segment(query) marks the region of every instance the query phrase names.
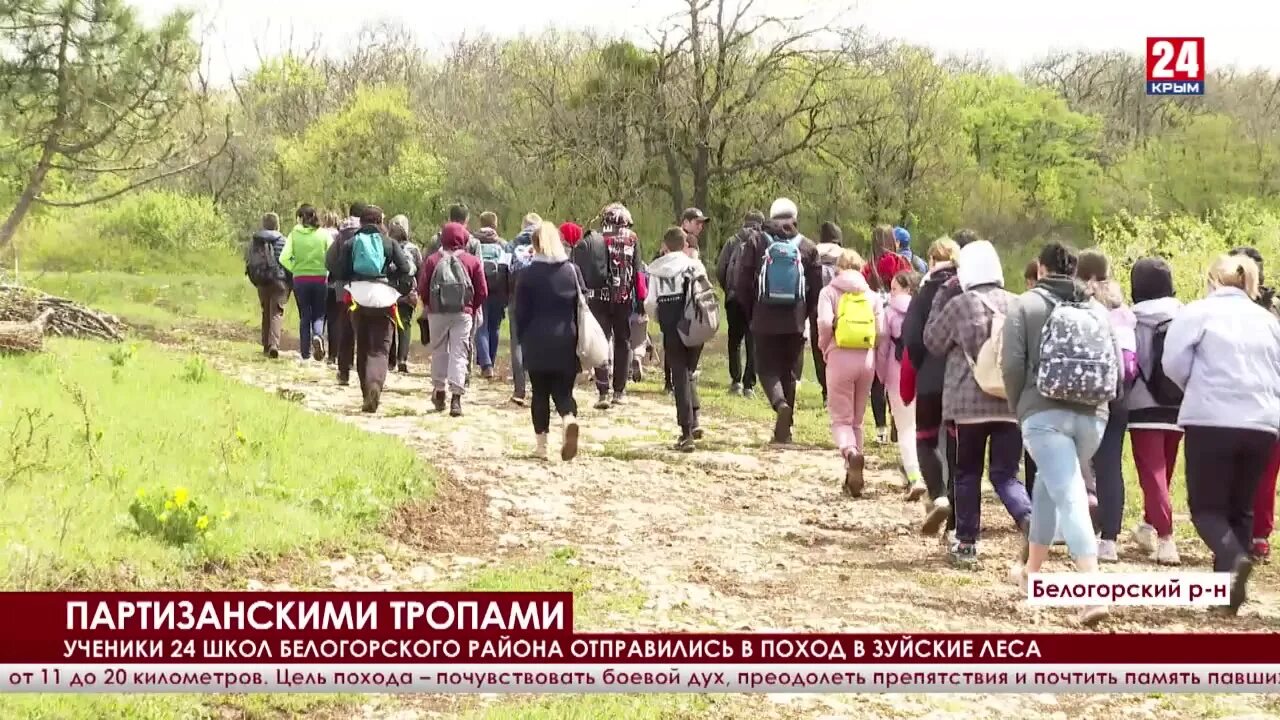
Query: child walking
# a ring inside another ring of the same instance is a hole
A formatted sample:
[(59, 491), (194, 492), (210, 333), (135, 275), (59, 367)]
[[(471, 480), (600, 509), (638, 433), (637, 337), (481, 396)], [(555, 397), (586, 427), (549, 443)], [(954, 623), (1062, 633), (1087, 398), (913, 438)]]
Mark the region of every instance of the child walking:
[[(843, 489), (848, 496), (860, 498), (864, 485), (863, 420), (871, 386), (875, 377), (875, 353), (877, 338), (884, 330), (884, 313), (878, 293), (872, 291), (863, 274), (864, 261), (856, 251), (845, 249), (837, 263), (837, 274), (820, 293), (817, 311), (819, 346), (826, 360), (829, 397), (828, 409), (833, 437), (844, 459), (846, 471)], [(902, 436), (913, 438), (914, 432)]]
[(908, 500), (915, 501), (927, 493), (922, 474), (916, 446), (916, 415), (914, 402), (904, 402), (901, 387), (901, 376), (904, 352), (902, 329), (908, 308), (919, 284), (920, 275), (912, 271), (903, 271), (895, 275), (890, 284), (890, 293), (884, 315), (884, 332), (878, 337), (875, 364), (876, 374), (888, 392), (890, 409), (898, 435), (898, 445), (904, 472), (907, 480)]

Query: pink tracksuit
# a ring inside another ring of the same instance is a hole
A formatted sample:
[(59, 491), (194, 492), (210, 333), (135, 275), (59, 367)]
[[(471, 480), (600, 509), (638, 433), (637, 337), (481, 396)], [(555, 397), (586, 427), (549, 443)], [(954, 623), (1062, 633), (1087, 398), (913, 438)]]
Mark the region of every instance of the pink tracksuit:
[(836, 346), (834, 338), (836, 315), (841, 296), (848, 292), (866, 293), (876, 313), (878, 337), (885, 335), (885, 320), (880, 296), (871, 290), (861, 272), (847, 270), (839, 273), (820, 293), (817, 314), (819, 345), (827, 364), (828, 407), (833, 438), (843, 456), (861, 455), (863, 451), (863, 420), (866, 406), (875, 376), (875, 350), (844, 349)]

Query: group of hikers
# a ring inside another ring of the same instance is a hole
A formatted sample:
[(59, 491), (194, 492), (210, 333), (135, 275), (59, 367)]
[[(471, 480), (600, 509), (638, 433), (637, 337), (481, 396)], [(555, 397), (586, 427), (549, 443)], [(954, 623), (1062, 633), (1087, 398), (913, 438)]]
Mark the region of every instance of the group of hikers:
[[(698, 368), (704, 346), (727, 320), (730, 393), (752, 397), (757, 383), (774, 413), (773, 443), (790, 444), (806, 345), (810, 347), (834, 442), (844, 461), (843, 491), (858, 498), (864, 489), (866, 405), (871, 403), (879, 442), (898, 443), (907, 500), (924, 502), (923, 534), (945, 533), (947, 557), (961, 567), (977, 563), (983, 471), (1025, 542), (1012, 576), (1020, 584), (1041, 568), (1052, 544), (1065, 543), (1081, 573), (1116, 560), (1124, 510), (1123, 449), (1127, 434), (1143, 497), (1143, 522), (1132, 530), (1132, 542), (1160, 565), (1179, 565), (1169, 493), (1180, 444), (1183, 448), (1188, 504), (1196, 531), (1213, 552), (1215, 571), (1232, 573), (1228, 612), (1240, 609), (1253, 567), (1269, 557), (1280, 449), (1280, 321), (1258, 251), (1242, 247), (1215, 259), (1207, 272), (1205, 297), (1185, 305), (1176, 297), (1171, 267), (1161, 258), (1142, 258), (1131, 268), (1128, 303), (1104, 253), (1049, 242), (1026, 268), (1023, 294), (1009, 292), (997, 248), (969, 229), (936, 239), (923, 258), (912, 253), (910, 232), (882, 224), (872, 229), (869, 259), (850, 246), (835, 223), (823, 223), (817, 244), (798, 232), (799, 210), (793, 201), (779, 197), (767, 213), (752, 212), (720, 251), (715, 272), (725, 298), (722, 309), (699, 254), (707, 216), (691, 207), (663, 235), (657, 257), (646, 265), (628, 208), (615, 202), (601, 210), (598, 230), (567, 222), (557, 227), (530, 212), (512, 242), (500, 238), (494, 213), (484, 213), (473, 236), (466, 207), (458, 204), (424, 253), (413, 241), (404, 215), (385, 222), (380, 208), (356, 203), (344, 222), (303, 205), (294, 231), (282, 236), (277, 217), (268, 213), (248, 249), (246, 269), (262, 300), (264, 354), (278, 357), (283, 308), (291, 288), (299, 306), (301, 359), (336, 357), (338, 382), (346, 385), (354, 362), (367, 411), (375, 413), (389, 367), (406, 370), (410, 318), (421, 303), (422, 341), (430, 346), (433, 407), (460, 416), (473, 365), (492, 380), (502, 321), (509, 317), (513, 403), (530, 404), (538, 457), (547, 458), (552, 405), (561, 420), (561, 459), (577, 455), (579, 427), (573, 390), (579, 373), (592, 372), (601, 411), (627, 402), (626, 383), (643, 371), (641, 360), (648, 346), (661, 347), (667, 390), (675, 399), (679, 451), (692, 452), (701, 438)], [(1102, 604), (1082, 609), (1080, 622), (1092, 626), (1110, 614)], [(650, 344), (645, 322), (656, 321), (660, 339)]]

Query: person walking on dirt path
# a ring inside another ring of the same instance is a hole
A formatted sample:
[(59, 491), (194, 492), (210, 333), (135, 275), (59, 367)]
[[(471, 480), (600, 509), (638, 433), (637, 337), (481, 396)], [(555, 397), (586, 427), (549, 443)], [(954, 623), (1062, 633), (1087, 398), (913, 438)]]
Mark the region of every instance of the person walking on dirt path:
[[(1090, 296), (1088, 289), (1076, 277), (1077, 254), (1060, 243), (1051, 242), (1040, 252), (1037, 288), (1010, 302), (1004, 326), (1000, 368), (1007, 397), (1007, 407), (1016, 411), (1027, 447), (1038, 464), (1038, 475), (1024, 556), (1013, 572), (1014, 580), (1024, 587), (1030, 574), (1041, 572), (1057, 527), (1061, 529), (1078, 572), (1091, 573), (1098, 570), (1097, 542), (1090, 517), (1083, 472), (1101, 442), (1110, 408), (1108, 401), (1063, 400), (1063, 390), (1101, 389), (1117, 395), (1122, 385), (1119, 338), (1105, 308)], [(1082, 608), (1079, 619), (1086, 627), (1100, 622), (1110, 614), (1105, 605)], [(1090, 351), (1090, 368), (1104, 368), (1072, 376), (1073, 383), (1063, 383), (1053, 368), (1062, 368), (1061, 376), (1069, 376), (1073, 367), (1081, 367), (1080, 353)], [(961, 253), (960, 268), (964, 271), (966, 250)]]
[(793, 416), (796, 406), (796, 367), (805, 345), (804, 335), (810, 318), (816, 314), (821, 286), (821, 271), (815, 245), (797, 231), (798, 209), (794, 202), (786, 198), (778, 198), (770, 208), (770, 220), (747, 240), (738, 263), (735, 293), (744, 306), (755, 342), (757, 369), (762, 389), (776, 415), (772, 443), (787, 444), (792, 441)]
[(441, 248), (427, 258), (418, 277), (417, 290), (426, 307), (431, 339), (431, 374), (433, 390), (432, 401), (436, 412), (444, 411), (448, 394), (450, 417), (462, 416), (462, 398), (465, 393), (469, 360), (469, 343), (473, 335), (472, 324), (488, 297), (487, 284), (480, 259), (466, 251), (469, 235), (465, 227), (458, 222), (449, 222), (441, 231)]
[(1175, 297), (1171, 267), (1162, 258), (1145, 258), (1136, 262), (1131, 270), (1132, 310), (1137, 321), (1136, 334), (1138, 377), (1126, 398), (1130, 443), (1143, 499), (1143, 521), (1132, 532), (1133, 541), (1158, 564), (1175, 566), (1180, 564), (1180, 557), (1175, 544), (1170, 489), (1183, 433), (1177, 422), (1182, 391), (1168, 381), (1163, 370), (1162, 359), (1169, 325), (1182, 309), (1182, 302)]
[(479, 255), (486, 278), (489, 295), (482, 312), (482, 321), (476, 336), (477, 361), (481, 369), (481, 377), (487, 380), (495, 378), (494, 369), (501, 337), (501, 327), (506, 316), (509, 297), (510, 254), (507, 241), (501, 238), (497, 229), (497, 217), (495, 213), (487, 211), (480, 215), (480, 228), (476, 234), (479, 241)]
[(886, 328), (883, 308), (879, 294), (871, 290), (862, 273), (864, 261), (855, 250), (843, 250), (836, 266), (837, 273), (821, 291), (818, 302), (816, 327), (819, 346), (825, 357), (830, 380), (831, 394), (827, 403), (832, 435), (845, 464), (844, 493), (852, 498), (861, 497), (865, 482), (864, 477), (865, 462), (863, 428), (866, 405), (875, 372), (875, 349)]
[(875, 370), (888, 394), (891, 414), (898, 432), (897, 442), (906, 483), (907, 501), (917, 501), (928, 492), (921, 471), (917, 448), (916, 429), (916, 412), (914, 403), (904, 401), (901, 390), (904, 347), (902, 335), (902, 328), (911, 300), (918, 288), (920, 277), (916, 272), (901, 272), (891, 280), (889, 299), (884, 311), (884, 331), (877, 339)]
[(344, 292), (342, 302), (348, 309), (354, 340), (355, 366), (364, 400), (362, 410), (371, 413), (377, 411), (389, 366), (392, 341), (399, 322), (396, 306), (404, 288), (410, 284), (412, 263), (399, 244), (392, 240), (384, 224), (383, 211), (376, 206), (367, 206), (362, 213), (358, 230), (339, 245), (337, 262), (334, 268)]
[(288, 271), (280, 260), (287, 243), (286, 239), (279, 231), (279, 216), (273, 212), (262, 215), (261, 229), (254, 234), (245, 252), (245, 274), (257, 289), (261, 312), (261, 343), (263, 354), (272, 359), (278, 358), (284, 311), (289, 296), (291, 280)]
[[(601, 235), (608, 254), (606, 288), (591, 291), (590, 308), (612, 346), (611, 362), (595, 369), (595, 381), (599, 396), (595, 409), (608, 409), (613, 405), (623, 404), (626, 398), (625, 391), (630, 368), (630, 318), (634, 300), (644, 301), (646, 297), (642, 284), (640, 269), (641, 262), (639, 240), (632, 229), (633, 223), (629, 210), (620, 203), (613, 203), (603, 208)], [(611, 383), (613, 392), (611, 400), (609, 393)]]
[(738, 268), (745, 248), (764, 223), (763, 213), (753, 210), (746, 214), (741, 227), (733, 237), (729, 239), (721, 249), (717, 264), (717, 279), (725, 295), (725, 317), (728, 328), (728, 363), (731, 382), (729, 394), (753, 398), (756, 381), (754, 343), (750, 331), (746, 305), (736, 294)]
[(329, 320), (329, 324), (333, 337), (330, 342), (329, 355), (337, 358), (337, 381), (340, 386), (348, 386), (350, 373), (355, 357), (355, 333), (351, 318), (350, 303), (345, 301), (347, 293), (345, 287), (349, 271), (349, 262), (344, 261), (343, 250), (362, 227), (362, 218), (368, 207), (365, 203), (357, 202), (350, 205), (350, 216), (340, 224), (337, 240), (329, 246), (325, 258), (330, 287), (334, 290), (334, 311)]
[(1246, 599), (1247, 584), (1255, 563), (1248, 553), (1252, 532), (1255, 495), (1273, 451), (1280, 422), (1280, 323), (1272, 313), (1258, 306), (1260, 271), (1249, 256), (1220, 256), (1208, 272), (1209, 296), (1189, 304), (1170, 322), (1161, 365), (1166, 376), (1185, 391), (1177, 422), (1183, 428), (1188, 507), (1198, 534), (1214, 553), (1213, 571), (1234, 573), (1228, 608), (1234, 614)]
[[(1274, 447), (1267, 467), (1263, 474), (1255, 497), (1252, 538), (1250, 553), (1257, 562), (1268, 562), (1270, 554), (1269, 538), (1274, 529), (1277, 476), (1280, 472), (1280, 441)], [(1256, 302), (1259, 306), (1280, 317), (1280, 303), (1273, 288), (1266, 285), (1262, 255), (1253, 247), (1240, 247), (1232, 250), (1230, 254), (1247, 256), (1258, 265), (1259, 277), (1259, 290)]]
[(646, 313), (657, 320), (662, 335), (665, 363), (671, 374), (677, 419), (680, 432), (675, 449), (682, 452), (692, 452), (704, 434), (699, 421), (700, 403), (696, 375), (704, 344), (688, 344), (679, 327), (685, 319), (686, 304), (711, 292), (710, 281), (702, 262), (696, 258), (697, 249), (689, 244), (687, 233), (680, 227), (672, 227), (665, 232), (663, 238), (664, 254), (648, 266), (651, 282), (645, 305)]
[(522, 348), (532, 389), (531, 414), (536, 440), (535, 454), (544, 461), (548, 456), (547, 448), (552, 403), (562, 422), (561, 460), (572, 460), (578, 452), (579, 425), (573, 392), (577, 375), (581, 372), (577, 351), (577, 311), (582, 275), (570, 260), (558, 231), (550, 222), (540, 222), (531, 228), (530, 245), (533, 251), (529, 265), (523, 269), (513, 297), (513, 335)]
[(299, 346), (301, 359), (307, 360), (313, 357), (318, 361), (324, 361), (326, 351), (324, 335), (327, 315), (327, 271), (324, 258), (332, 241), (332, 235), (322, 229), (316, 209), (307, 203), (297, 209), (296, 215), (298, 222), (287, 238), (280, 262), (293, 276), (294, 295), (299, 315)]
[[(864, 276), (873, 290), (881, 294), (882, 302), (887, 301), (890, 281), (899, 273), (912, 270), (912, 265), (905, 257), (898, 253), (898, 242), (895, 237), (893, 228), (888, 225), (877, 225), (872, 232), (872, 261), (867, 263), (863, 270)], [(881, 444), (889, 443), (891, 435), (888, 420), (888, 398), (883, 385), (878, 377), (873, 382), (870, 393), (872, 413), (875, 422), (877, 442)]]
[[(1124, 441), (1128, 423), (1128, 410), (1125, 398), (1122, 394), (1110, 403), (1106, 427), (1091, 463), (1084, 465), (1086, 479), (1091, 481), (1096, 502), (1096, 525), (1100, 532), (1098, 547), (1098, 561), (1106, 563), (1118, 562), (1117, 540), (1123, 523), (1125, 492), (1123, 472)], [(1119, 284), (1110, 278), (1109, 261), (1101, 251), (1087, 250), (1079, 254), (1076, 276), (1085, 286), (1090, 295), (1107, 309), (1112, 326), (1120, 340), (1122, 370), (1126, 389), (1136, 379), (1137, 365), (1136, 316), (1123, 302), (1123, 291)]]
[[(537, 213), (530, 212), (524, 217), (521, 230), (512, 241), (509, 247), (509, 252), (511, 257), (507, 291), (509, 300), (508, 310), (509, 320), (514, 326), (516, 311), (517, 288), (520, 272), (531, 263), (534, 252), (532, 245), (533, 232), (544, 223), (542, 219)], [(509, 349), (513, 386), (513, 393), (510, 399), (511, 403), (521, 406), (525, 405), (528, 379), (523, 362), (523, 353), (514, 333), (509, 335)]]
[(898, 226), (893, 228), (894, 237), (897, 243), (897, 252), (909, 262), (913, 270), (921, 274), (926, 273), (928, 269), (927, 264), (924, 259), (914, 254), (911, 247), (911, 242), (912, 238), (910, 232), (904, 227)]
[(974, 365), (989, 339), (999, 340), (999, 326), (1014, 296), (1003, 288), (1003, 272), (997, 252), (990, 242), (980, 240), (962, 248), (957, 258), (957, 281), (962, 292), (944, 304), (938, 298), (923, 332), (928, 353), (946, 358), (942, 419), (956, 424), (956, 471), (953, 490), (956, 521), (956, 542), (948, 549), (952, 563), (967, 568), (977, 563), (977, 542), (981, 527), (981, 482), (988, 456), (990, 481), (1009, 514), (1025, 536), (1029, 528), (1031, 501), (1017, 475), (1022, 455), (1022, 441), (1015, 415), (1006, 401), (979, 385)]
[(392, 218), (387, 228), (391, 236), (401, 247), (412, 263), (413, 268), (410, 273), (411, 280), (408, 284), (407, 291), (398, 299), (397, 308), (400, 322), (395, 336), (393, 357), (399, 373), (408, 373), (407, 361), (412, 340), (412, 318), (420, 301), (416, 289), (416, 272), (423, 262), (421, 250), (412, 240), (409, 218), (402, 214)]
[(944, 237), (932, 243), (929, 252), (930, 272), (922, 281), (920, 290), (910, 301), (902, 329), (904, 350), (915, 373), (916, 445), (922, 473), (931, 502), (922, 527), (924, 535), (935, 535), (944, 523), (953, 527), (951, 501), (955, 453), (954, 437), (945, 429), (942, 417), (942, 397), (946, 364), (946, 356), (931, 355), (924, 343), (924, 329), (939, 297), (945, 297), (944, 304), (958, 293), (959, 288), (950, 289), (946, 285), (956, 277), (955, 259), (961, 249), (952, 239)]
[[(821, 224), (819, 236), (820, 240), (817, 246), (818, 258), (821, 266), (823, 287), (827, 286), (838, 273), (837, 265), (844, 252), (842, 230), (833, 222), (828, 221)], [(818, 336), (817, 319), (816, 315), (810, 319), (808, 334), (814, 366), (815, 375), (821, 389), (824, 405), (828, 403), (828, 391), (826, 377), (826, 364)], [(797, 371), (798, 375), (803, 371), (803, 363)]]

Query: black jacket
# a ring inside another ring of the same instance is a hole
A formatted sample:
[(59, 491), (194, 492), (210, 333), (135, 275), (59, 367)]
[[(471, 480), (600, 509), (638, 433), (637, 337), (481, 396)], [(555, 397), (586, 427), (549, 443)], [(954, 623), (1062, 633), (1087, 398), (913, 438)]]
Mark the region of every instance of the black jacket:
[(791, 240), (799, 236), (792, 219), (767, 221), (762, 231), (752, 230), (738, 263), (737, 276), (734, 280), (735, 298), (750, 319), (750, 329), (755, 336), (803, 334), (810, 318), (816, 315), (819, 294), (822, 288), (822, 275), (815, 243), (801, 236), (799, 248), (807, 293), (804, 302), (791, 307), (758, 304), (759, 276), (765, 252), (769, 243), (765, 233), (781, 240)]
[[(394, 285), (405, 277), (412, 277), (410, 271), (413, 267), (413, 263), (403, 247), (380, 228), (370, 225), (358, 229), (347, 229), (340, 232), (339, 237), (330, 247), (326, 254), (326, 265), (330, 278), (336, 278), (339, 287), (353, 281), (389, 281)], [(358, 275), (353, 271), (352, 240), (360, 232), (379, 232), (383, 237), (385, 263), (382, 274), (375, 277)]]
[(580, 366), (577, 354), (577, 322), (578, 294), (581, 280), (577, 267), (567, 260), (555, 262), (536, 255), (534, 260), (520, 271), (520, 278), (515, 290), (514, 317), (514, 332), (523, 354), (525, 370), (529, 372), (580, 372)]
[(759, 230), (759, 226), (753, 226), (745, 225), (721, 248), (717, 261), (716, 280), (725, 293), (727, 299), (736, 299), (736, 278), (731, 278), (729, 273), (730, 269), (729, 265), (735, 250), (750, 240), (755, 233)]
[(924, 345), (924, 332), (936, 296), (943, 285), (956, 275), (956, 267), (941, 267), (933, 270), (918, 292), (912, 299), (902, 325), (902, 337), (904, 346), (916, 371), (916, 395), (937, 395), (943, 392), (947, 357), (931, 356)]

